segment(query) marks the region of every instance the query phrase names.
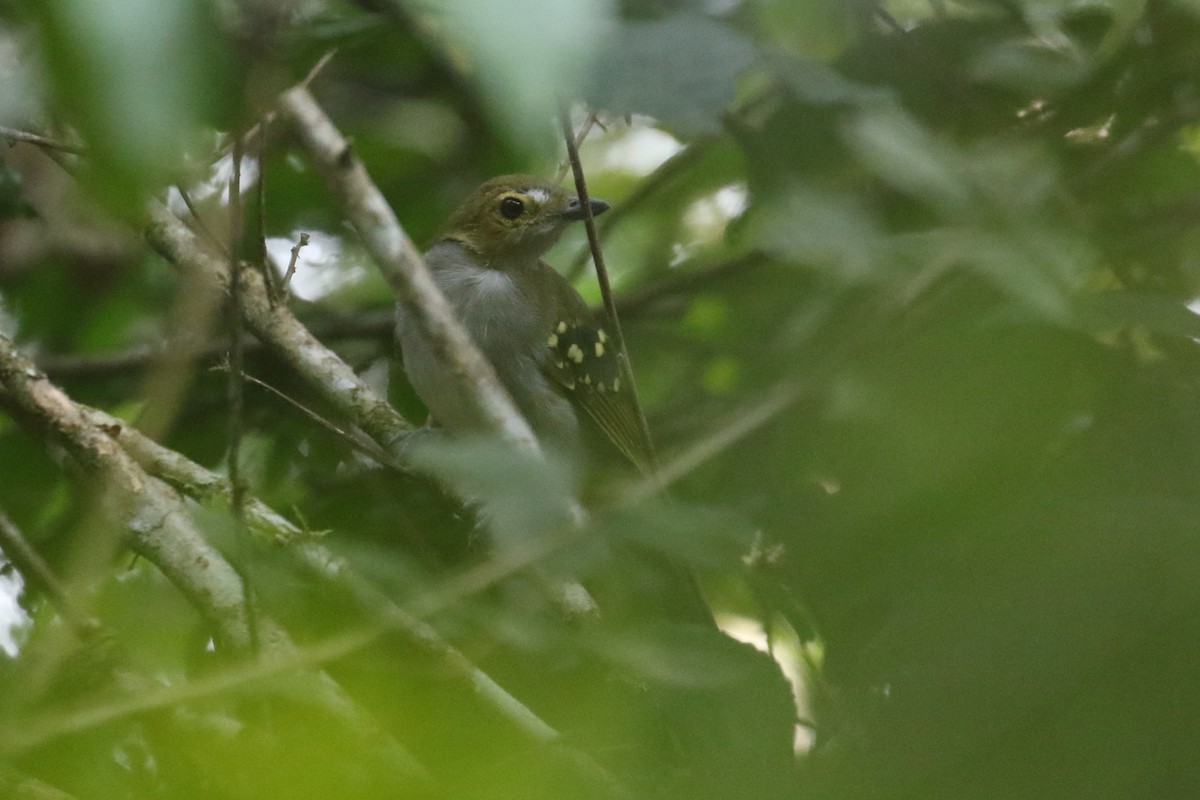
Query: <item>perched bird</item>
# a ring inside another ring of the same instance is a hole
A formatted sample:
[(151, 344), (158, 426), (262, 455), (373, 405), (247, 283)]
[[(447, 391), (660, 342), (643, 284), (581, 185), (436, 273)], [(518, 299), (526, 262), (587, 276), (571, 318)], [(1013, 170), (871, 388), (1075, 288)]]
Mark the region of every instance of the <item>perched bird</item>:
[[(461, 322), (543, 444), (587, 463), (604, 462), (604, 455), (591, 452), (593, 446), (606, 447), (648, 473), (653, 465), (652, 450), (640, 424), (629, 387), (623, 384), (615, 343), (575, 289), (540, 258), (560, 237), (568, 223), (583, 219), (584, 211), (579, 199), (554, 183), (527, 174), (496, 177), (477, 188), (456, 210), (425, 258), (436, 282)], [(631, 615), (645, 614), (652, 608), (663, 617), (712, 627), (712, 616), (694, 577), (686, 567), (650, 549), (631, 542), (622, 549), (624, 565), (604, 600), (619, 599)], [(473, 420), (452, 377), (416, 324), (400, 308), (397, 327), (405, 370), (411, 383), (436, 422), (450, 431), (469, 430)], [(590, 203), (593, 216), (608, 210), (608, 204), (594, 198)]]
[[(628, 386), (624, 385), (612, 333), (596, 322), (579, 292), (540, 258), (562, 235), (568, 223), (585, 218), (579, 199), (554, 183), (531, 175), (506, 175), (489, 180), (473, 192), (451, 216), (445, 229), (424, 257), (434, 280), (542, 443), (573, 457), (583, 457), (589, 426), (600, 431), (616, 450), (644, 471), (652, 462), (650, 445), (640, 426)], [(405, 370), (411, 383), (437, 423), (451, 431), (469, 428), (471, 418), (453, 379), (413, 320), (400, 308), (397, 329)], [(589, 202), (593, 216), (608, 210), (607, 203), (594, 199)]]

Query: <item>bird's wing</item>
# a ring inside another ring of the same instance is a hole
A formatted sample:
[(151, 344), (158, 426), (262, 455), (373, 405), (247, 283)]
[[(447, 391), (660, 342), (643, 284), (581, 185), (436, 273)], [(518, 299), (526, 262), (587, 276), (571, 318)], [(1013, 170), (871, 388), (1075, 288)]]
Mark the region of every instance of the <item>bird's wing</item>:
[(551, 356), (544, 363), (544, 370), (595, 423), (616, 448), (636, 466), (645, 472), (651, 471), (654, 461), (652, 448), (641, 426), (628, 382), (623, 376), (617, 344), (603, 327), (593, 322), (585, 307), (582, 314), (567, 315), (558, 321), (546, 340)]

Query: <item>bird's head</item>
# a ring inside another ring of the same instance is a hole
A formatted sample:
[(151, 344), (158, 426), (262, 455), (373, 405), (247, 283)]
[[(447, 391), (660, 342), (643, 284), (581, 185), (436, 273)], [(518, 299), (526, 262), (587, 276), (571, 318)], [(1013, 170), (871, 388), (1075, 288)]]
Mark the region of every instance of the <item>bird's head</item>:
[[(496, 264), (539, 257), (557, 241), (568, 222), (584, 219), (584, 210), (578, 198), (552, 182), (532, 175), (506, 175), (489, 180), (474, 191), (453, 214), (441, 238), (457, 241), (482, 258), (485, 263)], [(590, 204), (593, 216), (602, 213), (610, 207), (603, 200), (591, 199)]]

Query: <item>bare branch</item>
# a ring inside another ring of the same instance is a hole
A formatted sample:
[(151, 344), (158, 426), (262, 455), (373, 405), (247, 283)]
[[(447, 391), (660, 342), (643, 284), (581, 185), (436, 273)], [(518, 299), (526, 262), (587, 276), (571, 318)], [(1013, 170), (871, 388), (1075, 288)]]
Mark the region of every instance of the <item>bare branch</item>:
[(228, 253), (227, 243), (220, 240), (206, 224), (198, 208), (192, 199), (189, 191), (181, 184), (177, 184), (175, 187), (199, 230), (223, 253)]
[[(335, 354), (323, 345), (281, 304), (273, 304), (261, 274), (255, 270), (242, 270), (243, 312), (248, 328), (299, 373), (329, 403), (386, 449), (394, 453), (412, 428), (389, 404), (369, 387)], [(189, 228), (160, 204), (154, 203), (150, 208), (151, 223), (146, 232), (147, 240), (162, 254), (186, 272), (198, 275), (209, 285), (226, 292), (229, 285), (229, 270), (224, 258), (208, 249)]]
[[(148, 474), (113, 437), (129, 427), (102, 424), (50, 382), (29, 360), (19, 353), (9, 338), (0, 334), (0, 382), (6, 402), (14, 408), (23, 424), (32, 427), (66, 452), (88, 477), (102, 481), (103, 489), (97, 494), (114, 524), (131, 549), (158, 567), (210, 624), (219, 642), (237, 651), (247, 652), (252, 639), (241, 577), (197, 529), (181, 496), (166, 481)], [(347, 727), (383, 746), (388, 764), (400, 774), (423, 782), (428, 779), (424, 769), (402, 746), (378, 730), (374, 722), (323, 673), (308, 673), (301, 676), (307, 696), (326, 713)], [(257, 614), (257, 634), (263, 653), (287, 660), (296, 650), (286, 633), (273, 620)], [(0, 738), (0, 750), (19, 751), (32, 745), (21, 724), (8, 726)]]
[[(43, 355), (38, 358), (38, 367), (58, 381), (80, 379), (118, 377), (130, 372), (145, 369), (164, 356), (166, 344), (144, 345), (108, 354), (80, 356), (60, 355)], [(365, 310), (357, 314), (314, 318), (301, 323), (319, 340), (377, 339), (390, 345), (395, 325), (395, 315), (392, 309)], [(228, 351), (228, 341), (214, 340), (197, 347), (189, 354), (199, 361), (215, 363)], [(248, 336), (244, 348), (247, 356), (262, 355), (268, 348), (256, 338)]]
[(458, 379), (460, 392), (473, 412), (478, 429), (495, 434), (520, 447), (537, 451), (538, 445), (530, 427), (517, 410), (488, 361), (481, 354), (454, 317), (453, 311), (435, 284), (418, 250), (404, 231), (395, 214), (343, 137), (306, 88), (298, 87), (284, 92), (279, 101), (280, 114), (289, 122), (330, 191), (336, 195), (402, 306), (410, 313), (433, 345), (436, 354)]
[[(370, 643), (384, 630), (401, 634), (407, 643), (434, 659), (470, 694), (478, 697), (533, 742), (552, 745), (583, 774), (607, 787), (613, 797), (627, 794), (610, 774), (586, 755), (563, 746), (563, 736), (450, 644), (423, 618), (445, 610), (464, 598), (482, 591), (559, 550), (578, 543), (578, 530), (559, 537), (545, 537), (473, 569), (448, 582), (440, 591), (426, 592), (418, 608), (408, 612), (360, 575), (345, 561), (254, 497), (246, 495), (245, 506), (248, 529), (268, 542), (288, 545), (285, 551), (310, 578), (320, 581), (350, 598), (357, 606), (382, 621), (386, 627), (354, 631), (329, 642), (323, 648), (298, 654), (295, 658), (323, 660), (343, 655)], [(179, 454), (145, 437), (137, 430), (98, 410), (83, 407), (88, 420), (102, 427), (148, 471), (201, 501), (217, 500), (227, 505), (233, 492), (229, 482)]]
[(606, 268), (587, 189), (586, 181), (568, 113), (565, 108), (560, 111), (561, 128), (573, 174), (590, 248), (607, 317), (618, 348), (618, 360), (623, 371), (622, 379), (626, 381), (644, 442), (651, 461), (650, 465), (651, 471), (657, 470), (656, 457), (648, 424), (641, 404), (631, 363), (614, 300), (608, 273)]
[(241, 579), (205, 540), (191, 522), (178, 495), (166, 483), (147, 475), (106, 433), (90, 424), (75, 404), (18, 352), (10, 339), (0, 335), (0, 381), (11, 404), (83, 467), (85, 473), (102, 481), (104, 487), (101, 494), (116, 530), (129, 530), (128, 543), (132, 549), (158, 566), (210, 623), (219, 640), (236, 650), (244, 650), (249, 641)]
[(287, 268), (283, 277), (282, 284), (286, 291), (296, 270), (300, 250), (304, 247), (308, 245), (310, 237), (307, 232), (301, 232), (298, 241), (290, 250), (291, 254)]
[(0, 125), (0, 137), (5, 139), (12, 143), (20, 142), (32, 144), (45, 150), (51, 150), (78, 155), (86, 154), (85, 148), (79, 146), (61, 142), (45, 136)]

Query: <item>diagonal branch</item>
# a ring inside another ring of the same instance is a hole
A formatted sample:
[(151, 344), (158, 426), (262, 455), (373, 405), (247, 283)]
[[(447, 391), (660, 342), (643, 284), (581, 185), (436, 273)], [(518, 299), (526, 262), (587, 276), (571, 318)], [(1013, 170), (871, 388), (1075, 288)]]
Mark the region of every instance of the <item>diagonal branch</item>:
[(657, 470), (657, 459), (647, 420), (641, 402), (615, 303), (588, 194), (586, 180), (568, 113), (564, 107), (560, 112), (560, 122), (583, 216), (587, 236), (609, 326), (613, 332), (618, 351), (618, 358), (622, 371), (622, 379), (627, 383), (631, 400), (646, 450), (650, 457), (651, 473)]
[[(465, 692), (478, 698), (532, 742), (551, 746), (584, 776), (606, 787), (614, 798), (625, 794), (611, 775), (587, 755), (564, 745), (562, 735), (445, 640), (425, 619), (466, 596), (481, 591), (559, 549), (577, 542), (573, 536), (547, 538), (529, 549), (464, 574), (438, 592), (427, 593), (419, 607), (411, 612), (401, 607), (369, 581), (360, 576), (351, 565), (256, 498), (246, 494), (243, 505), (248, 529), (265, 542), (286, 545), (286, 553), (305, 574), (348, 597), (356, 606), (380, 620), (386, 627), (365, 633), (352, 632), (347, 642), (337, 648), (335, 655), (342, 655), (373, 640), (383, 630), (399, 633), (412, 648), (434, 659)], [(227, 508), (233, 496), (230, 482), (143, 435), (140, 431), (99, 410), (81, 407), (88, 421), (104, 428), (145, 470), (200, 501), (218, 503)]]
[[(102, 423), (73, 401), (21, 354), (9, 338), (0, 334), (0, 396), (18, 421), (62, 449), (84, 476), (101, 484), (97, 495), (114, 529), (132, 550), (158, 567), (211, 626), (218, 641), (236, 652), (248, 653), (252, 639), (243, 583), (236, 571), (199, 531), (183, 498), (166, 481), (147, 473), (113, 436), (112, 426)], [(299, 676), (307, 696), (332, 718), (384, 748), (389, 766), (401, 774), (421, 783), (428, 779), (425, 770), (400, 744), (378, 730), (378, 726), (326, 674), (308, 671)], [(297, 650), (284, 630), (268, 617), (256, 615), (258, 643), (265, 654), (288, 658)], [(24, 748), (19, 729), (10, 729), (0, 740), (0, 750)]]
[(278, 112), (290, 123), (328, 189), (341, 201), (344, 209), (405, 311), (411, 314), (432, 345), (437, 356), (457, 378), (460, 393), (471, 409), (478, 428), (496, 435), (522, 448), (537, 450), (538, 445), (530, 427), (518, 411), (492, 368), (457, 322), (450, 307), (433, 280), (423, 258), (401, 226), (395, 214), (347, 142), (307, 89), (299, 86), (281, 94)]
[[(413, 427), (380, 397), (343, 361), (325, 346), (282, 304), (272, 302), (262, 275), (256, 270), (242, 270), (242, 310), (249, 329), (298, 373), (337, 410), (387, 450), (395, 453)], [(229, 265), (223, 256), (212, 251), (184, 224), (161, 204), (153, 203), (150, 209), (151, 223), (146, 231), (146, 238), (154, 248), (184, 271), (201, 277), (210, 290), (226, 292), (230, 284)]]
[(219, 640), (236, 650), (243, 650), (249, 641), (241, 580), (220, 555), (204, 540), (183, 508), (181, 499), (167, 484), (149, 476), (101, 430), (90, 424), (73, 402), (18, 352), (10, 338), (0, 335), (0, 381), (7, 403), (17, 412), (19, 420), (35, 427), (56, 445), (64, 449), (85, 474), (102, 482), (100, 495), (116, 528), (129, 530), (129, 547), (158, 566), (210, 623)]

